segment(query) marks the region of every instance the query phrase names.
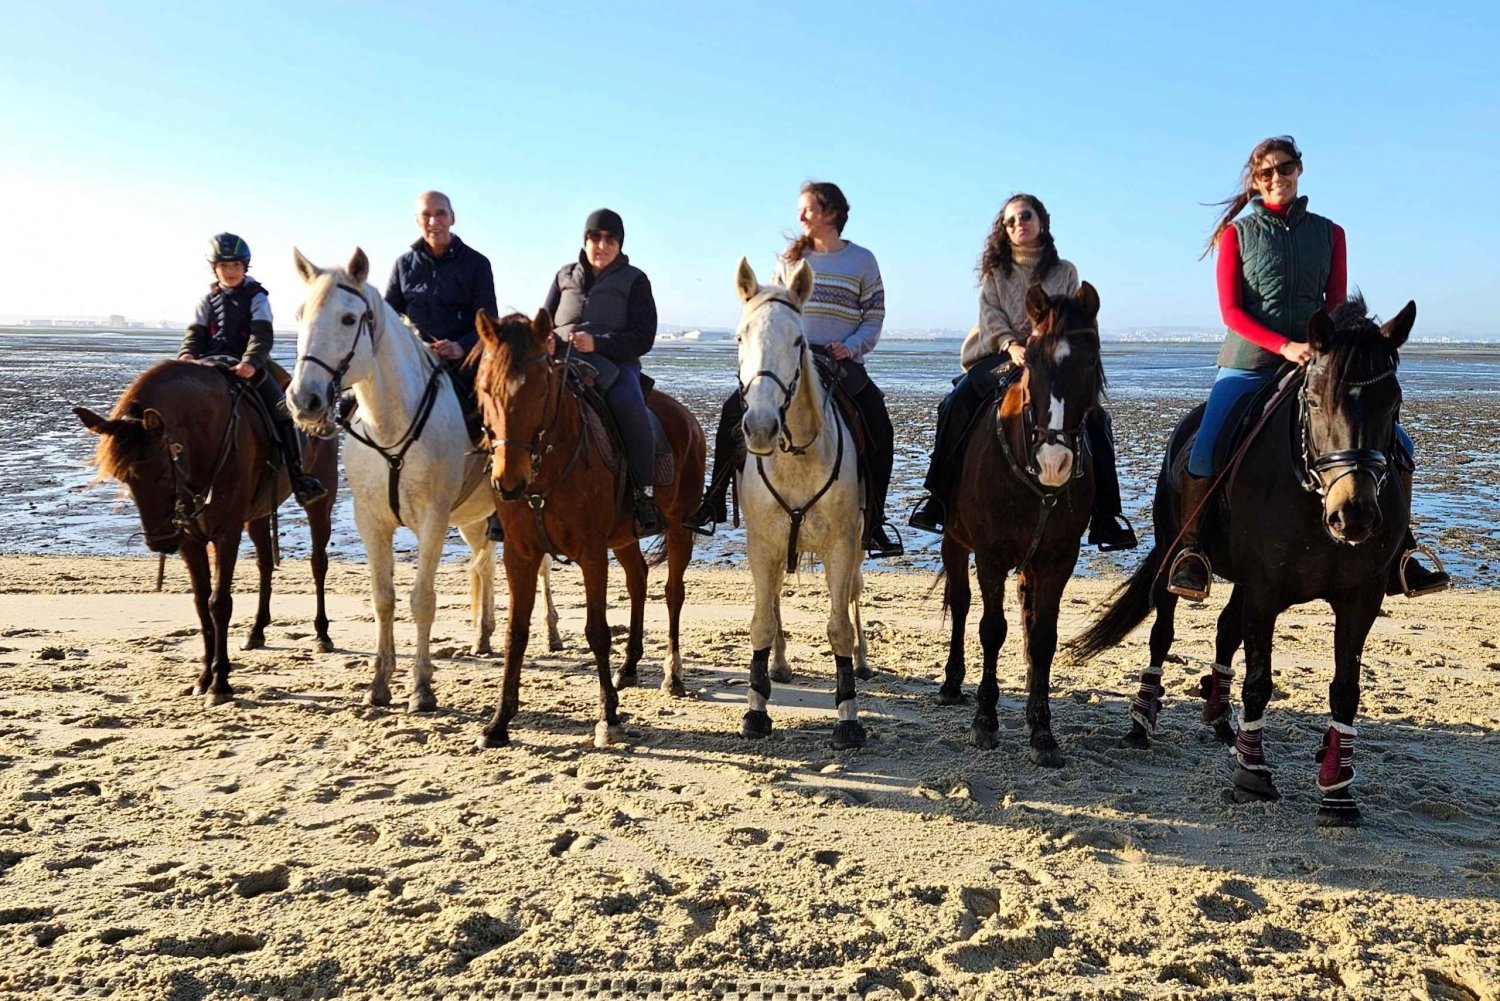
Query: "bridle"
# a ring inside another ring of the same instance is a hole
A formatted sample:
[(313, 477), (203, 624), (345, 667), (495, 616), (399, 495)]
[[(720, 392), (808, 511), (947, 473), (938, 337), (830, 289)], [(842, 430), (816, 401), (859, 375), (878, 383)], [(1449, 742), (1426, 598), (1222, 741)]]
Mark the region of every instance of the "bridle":
[(296, 363), (309, 362), (320, 367), (330, 374), (331, 378), (328, 395), (330, 407), (335, 407), (338, 399), (342, 392), (342, 382), (357, 351), (361, 335), (368, 331), (372, 350), (376, 347), (374, 313), (362, 290), (350, 285), (340, 282), (336, 287), (357, 297), (365, 307), (359, 319), (357, 328), (349, 349), (336, 367), (311, 354), (299, 356)]
[[(762, 369), (753, 374), (749, 381), (741, 381), (737, 371), (737, 386), (742, 409), (746, 402), (746, 395), (757, 379), (767, 379), (781, 389), (783, 398), (777, 412), (780, 431), (778, 447), (784, 452), (801, 456), (816, 442), (820, 429), (808, 441), (800, 444), (794, 442), (787, 427), (786, 415), (795, 397), (806, 361), (805, 354), (806, 348), (805, 335), (799, 335), (793, 345), (798, 351), (799, 363), (797, 369), (788, 380), (783, 380), (778, 373), (767, 369)], [(773, 288), (759, 292), (744, 304), (743, 315), (748, 315), (768, 303), (777, 302), (788, 306), (800, 315), (803, 306), (782, 289)]]
[[(1300, 425), (1300, 462), (1296, 468), (1297, 478), (1303, 489), (1325, 499), (1328, 491), (1344, 477), (1364, 472), (1374, 479), (1377, 496), (1382, 489), (1389, 472), (1389, 461), (1385, 451), (1368, 448), (1352, 448), (1313, 454), (1310, 430), (1310, 418), (1311, 406), (1308, 394), (1309, 379), (1305, 373), (1298, 395), (1298, 414)], [(1353, 389), (1363, 388), (1397, 376), (1395, 364), (1366, 380), (1346, 382), (1345, 387)], [(1330, 480), (1324, 478), (1329, 472), (1334, 474)]]
[(143, 537), (147, 543), (172, 541), (180, 538), (184, 532), (195, 530), (205, 537), (208, 533), (201, 520), (213, 499), (214, 488), (235, 446), (239, 420), (238, 407), (244, 391), (243, 383), (231, 378), (228, 383), (231, 393), (231, 409), (212, 470), (202, 491), (194, 490), (187, 476), (191, 461), (186, 445), (166, 435), (164, 441), (171, 471), (173, 503), (172, 513), (151, 529), (143, 527)]

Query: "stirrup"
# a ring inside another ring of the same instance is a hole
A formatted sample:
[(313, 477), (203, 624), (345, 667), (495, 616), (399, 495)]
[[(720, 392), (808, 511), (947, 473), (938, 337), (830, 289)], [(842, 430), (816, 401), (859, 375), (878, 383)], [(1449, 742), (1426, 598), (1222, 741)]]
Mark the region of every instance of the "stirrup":
[(306, 507), (327, 497), (328, 491), (317, 478), (309, 474), (303, 473), (291, 478), (294, 496), (300, 506)]
[[(1202, 602), (1210, 595), (1212, 584), (1212, 572), (1211, 565), (1206, 555), (1192, 548), (1183, 548), (1175, 555), (1168, 572), (1168, 582), (1166, 590), (1170, 593), (1194, 602)], [(1205, 570), (1205, 586), (1201, 590), (1175, 585), (1172, 579), (1186, 560), (1198, 560)]]
[[(1452, 584), (1442, 562), (1435, 552), (1424, 545), (1419, 545), (1404, 552), (1400, 558), (1398, 569), (1398, 579), (1403, 595), (1409, 599), (1443, 591), (1451, 588)], [(1418, 554), (1425, 555), (1435, 564), (1434, 575), (1444, 578), (1438, 582), (1419, 589), (1412, 589), (1407, 583), (1407, 568)]]
[[(944, 524), (946, 520), (945, 504), (934, 494), (928, 494), (914, 507), (908, 519), (908, 525), (918, 530), (940, 535), (944, 534)], [(936, 517), (937, 512), (942, 512), (943, 517)]]
[(1108, 542), (1103, 540), (1103, 533), (1092, 530), (1088, 533), (1088, 543), (1097, 546), (1100, 552), (1109, 552), (1136, 549), (1139, 543), (1131, 522), (1122, 512), (1110, 517), (1108, 523), (1114, 535), (1114, 541)]
[(890, 558), (904, 555), (905, 550), (900, 536), (889, 522), (883, 520), (874, 525), (864, 540), (864, 547), (869, 558)]
[(714, 537), (719, 520), (716, 516), (716, 511), (710, 509), (710, 504), (706, 499), (698, 510), (683, 519), (683, 527), (696, 534), (703, 537)]

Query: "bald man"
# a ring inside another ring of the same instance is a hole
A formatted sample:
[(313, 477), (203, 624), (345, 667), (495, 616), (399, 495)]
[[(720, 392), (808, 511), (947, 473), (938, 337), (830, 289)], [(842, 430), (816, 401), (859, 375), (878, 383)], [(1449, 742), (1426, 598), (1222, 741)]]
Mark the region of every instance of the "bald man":
[[(493, 317), (498, 313), (493, 273), (488, 259), (462, 242), (451, 230), (455, 217), (450, 199), (440, 191), (425, 191), (416, 200), (415, 217), (421, 237), (396, 260), (384, 296), (386, 302), (409, 319), (431, 351), (445, 363), (459, 398), (472, 439), (477, 439), (480, 425), (474, 387), (475, 369), (461, 364), (478, 339), (474, 319), (482, 307)], [(489, 532), (491, 538), (500, 539), (499, 522), (492, 517)]]

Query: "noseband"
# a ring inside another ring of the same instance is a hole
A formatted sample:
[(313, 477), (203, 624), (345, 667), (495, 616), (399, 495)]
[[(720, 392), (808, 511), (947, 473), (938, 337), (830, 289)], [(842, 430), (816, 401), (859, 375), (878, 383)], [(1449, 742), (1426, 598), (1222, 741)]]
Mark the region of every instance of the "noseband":
[(361, 290), (345, 283), (338, 283), (337, 288), (356, 296), (366, 306), (359, 320), (355, 335), (350, 348), (337, 366), (332, 366), (312, 354), (298, 357), (297, 363), (310, 362), (322, 368), (332, 376), (328, 394), (330, 407), (335, 406), (338, 398), (342, 392), (342, 379), (346, 374), (357, 351), (360, 336), (368, 330), (372, 348), (375, 335), (373, 310)]
[[(1389, 471), (1389, 461), (1385, 452), (1377, 449), (1363, 448), (1342, 449), (1313, 455), (1310, 431), (1310, 404), (1308, 396), (1308, 381), (1305, 375), (1299, 392), (1300, 448), (1300, 464), (1297, 469), (1298, 479), (1303, 489), (1326, 499), (1327, 492), (1344, 477), (1363, 472), (1374, 478), (1377, 495), (1383, 487)], [(1396, 376), (1396, 366), (1392, 367), (1366, 380), (1345, 383), (1346, 387), (1355, 389), (1366, 387)], [(1325, 479), (1325, 474), (1334, 473), (1331, 480)]]
[[(753, 374), (748, 382), (740, 381), (737, 373), (738, 392), (743, 409), (748, 391), (757, 379), (766, 379), (774, 383), (783, 392), (783, 399), (778, 409), (778, 424), (780, 428), (779, 447), (781, 451), (800, 456), (816, 441), (817, 435), (800, 445), (794, 443), (787, 428), (786, 415), (796, 394), (803, 368), (801, 351), (805, 350), (805, 335), (799, 335), (794, 345), (799, 351), (799, 365), (789, 380), (783, 381), (779, 374), (767, 369), (762, 369)], [(743, 315), (747, 316), (766, 304), (776, 302), (786, 305), (801, 315), (803, 306), (782, 289), (772, 289), (758, 293), (744, 304)]]

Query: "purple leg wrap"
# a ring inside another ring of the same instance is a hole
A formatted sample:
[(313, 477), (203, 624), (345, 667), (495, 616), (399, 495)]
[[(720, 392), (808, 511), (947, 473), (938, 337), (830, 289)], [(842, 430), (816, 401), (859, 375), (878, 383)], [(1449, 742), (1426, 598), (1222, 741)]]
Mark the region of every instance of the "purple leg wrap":
[(1211, 672), (1200, 679), (1200, 692), (1206, 702), (1202, 712), (1202, 720), (1204, 724), (1212, 726), (1229, 720), (1232, 704), (1232, 696), (1231, 691), (1234, 674), (1232, 667), (1215, 664)]
[(1242, 768), (1269, 772), (1264, 753), (1261, 733), (1263, 721), (1259, 720), (1252, 723), (1244, 723), (1239, 730), (1231, 753)]
[(1325, 792), (1340, 789), (1352, 784), (1355, 774), (1352, 763), (1354, 741), (1357, 732), (1354, 727), (1332, 722), (1325, 734), (1323, 745), (1315, 756), (1320, 765), (1318, 776), (1318, 787)]
[(1133, 696), (1130, 706), (1130, 717), (1154, 735), (1156, 731), (1156, 720), (1161, 708), (1164, 691), (1159, 673), (1147, 671), (1141, 674), (1138, 692)]

